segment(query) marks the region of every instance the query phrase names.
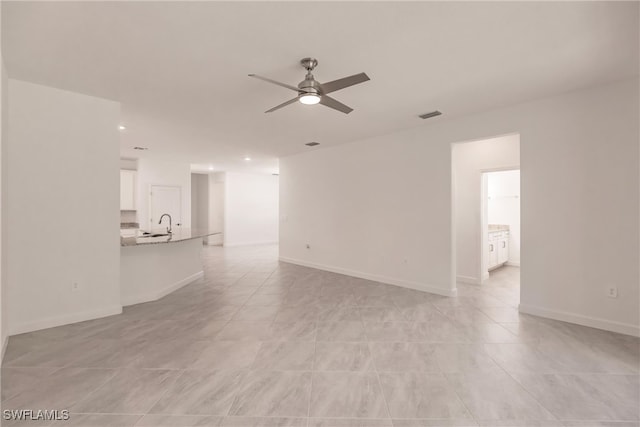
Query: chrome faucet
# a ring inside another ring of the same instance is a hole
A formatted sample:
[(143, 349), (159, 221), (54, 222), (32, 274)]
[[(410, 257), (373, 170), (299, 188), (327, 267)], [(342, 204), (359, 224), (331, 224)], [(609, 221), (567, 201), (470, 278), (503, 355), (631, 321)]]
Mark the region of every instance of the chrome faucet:
[(172, 232), (172, 219), (170, 215), (166, 213), (162, 215), (161, 216), (158, 224), (162, 224), (162, 220), (166, 215), (169, 219), (169, 227), (167, 227), (167, 231), (170, 235)]

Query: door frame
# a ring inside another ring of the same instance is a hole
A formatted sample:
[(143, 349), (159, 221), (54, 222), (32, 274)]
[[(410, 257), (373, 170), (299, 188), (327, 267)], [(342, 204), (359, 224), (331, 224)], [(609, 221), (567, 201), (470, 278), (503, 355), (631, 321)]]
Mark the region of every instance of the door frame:
[[(153, 188), (156, 187), (174, 188), (178, 189), (180, 201), (179, 205), (180, 221), (180, 227), (182, 223), (183, 208), (182, 205), (183, 200), (182, 197), (182, 186), (178, 185), (154, 184), (149, 184), (148, 195), (149, 193), (148, 206), (148, 217), (150, 228), (154, 225), (152, 217), (153, 211), (152, 207), (153, 205)], [(178, 226), (176, 222), (175, 226)]]
[(480, 186), (481, 202), (480, 211), (481, 215), (480, 238), (479, 240), (481, 245), (480, 250), (480, 269), (478, 277), (480, 278), (480, 284), (484, 284), (489, 277), (488, 266), (488, 232), (487, 234), (488, 226), (488, 173), (497, 172), (520, 170), (520, 165), (516, 166), (509, 166), (497, 168), (481, 169), (480, 172)]

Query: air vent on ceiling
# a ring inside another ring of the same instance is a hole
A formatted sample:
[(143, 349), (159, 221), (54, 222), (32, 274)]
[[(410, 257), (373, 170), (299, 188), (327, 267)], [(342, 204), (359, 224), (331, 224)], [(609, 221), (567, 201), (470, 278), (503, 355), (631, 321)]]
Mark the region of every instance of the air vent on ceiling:
[(312, 142), (307, 143), (304, 145), (312, 147), (315, 146), (320, 145), (320, 143), (314, 141)]
[(436, 111), (434, 111), (420, 115), (418, 116), (422, 119), (427, 119), (429, 118), (438, 116), (442, 114), (440, 111), (434, 110)]
[(279, 173), (272, 173), (273, 176), (279, 176)]
[(148, 150), (148, 147), (143, 147), (142, 147), (137, 146), (132, 148), (135, 150)]

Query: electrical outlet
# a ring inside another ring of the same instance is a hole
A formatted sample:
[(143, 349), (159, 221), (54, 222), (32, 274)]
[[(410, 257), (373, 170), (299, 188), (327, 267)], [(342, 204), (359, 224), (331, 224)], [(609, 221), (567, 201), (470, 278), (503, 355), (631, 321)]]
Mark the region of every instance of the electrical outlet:
[(617, 298), (618, 296), (618, 288), (614, 286), (609, 286), (607, 289), (607, 296), (610, 298)]
[(80, 287), (80, 284), (77, 282), (73, 282), (71, 286), (71, 290), (72, 292), (76, 292), (79, 291)]

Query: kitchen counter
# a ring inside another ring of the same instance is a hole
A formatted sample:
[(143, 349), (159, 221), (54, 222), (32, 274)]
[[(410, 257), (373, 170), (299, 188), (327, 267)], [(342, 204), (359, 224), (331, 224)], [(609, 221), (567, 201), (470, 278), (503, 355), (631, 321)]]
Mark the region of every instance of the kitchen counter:
[[(130, 231), (134, 234), (130, 237), (121, 236), (120, 264), (121, 305), (125, 306), (157, 300), (182, 287), (203, 277), (203, 262), (201, 254), (204, 237), (221, 233), (205, 229), (193, 229), (176, 227), (171, 235), (155, 237), (142, 237), (145, 231), (139, 230)], [(166, 228), (150, 229), (151, 233), (162, 234), (166, 233)]]
[[(154, 237), (147, 237), (143, 236), (144, 230), (138, 230), (135, 236), (127, 237), (121, 236), (121, 246), (135, 246), (144, 245), (161, 244), (181, 242), (187, 240), (197, 239), (213, 235), (221, 234), (221, 232), (204, 229), (175, 227), (170, 235)], [(166, 234), (166, 228), (149, 230), (150, 234)]]

